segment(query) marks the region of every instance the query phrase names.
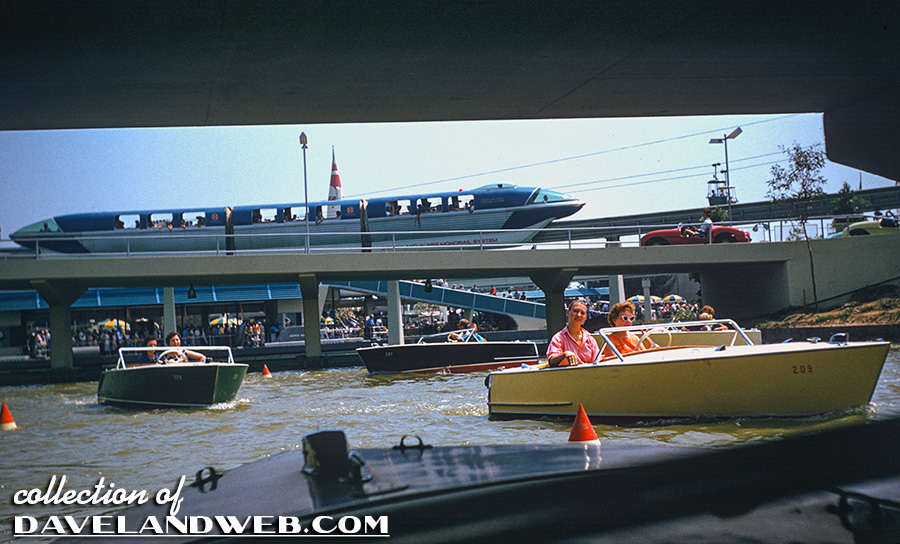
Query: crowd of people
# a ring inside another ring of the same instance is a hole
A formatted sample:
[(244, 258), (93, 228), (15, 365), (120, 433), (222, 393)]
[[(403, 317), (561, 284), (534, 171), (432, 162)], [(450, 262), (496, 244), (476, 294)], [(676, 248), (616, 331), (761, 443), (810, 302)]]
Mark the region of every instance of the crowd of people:
[[(265, 331), (267, 330), (264, 322), (254, 321), (243, 325), (232, 323), (216, 325), (191, 325), (183, 327), (179, 333), (179, 340), (189, 346), (259, 347), (266, 343)], [(116, 354), (121, 347), (130, 347), (143, 346), (148, 338), (161, 338), (162, 334), (157, 325), (147, 328), (137, 328), (133, 331), (130, 326), (105, 327), (105, 325), (92, 323), (73, 327), (71, 343), (73, 347), (97, 346), (102, 354)], [(34, 357), (49, 357), (50, 334), (48, 328), (34, 328), (28, 335), (26, 347), (27, 353)]]
[[(569, 305), (567, 312), (567, 327), (555, 334), (546, 353), (551, 366), (562, 366), (591, 362), (599, 357), (612, 355), (610, 348), (605, 346), (602, 354), (588, 331), (582, 327), (589, 319), (593, 325), (604, 316), (610, 327), (623, 327), (642, 322), (712, 320), (716, 315), (712, 307), (684, 301), (652, 304), (650, 316), (644, 316), (644, 306), (625, 302), (611, 306), (605, 301), (574, 300)], [(259, 347), (276, 340), (279, 331), (276, 325), (268, 327), (263, 320), (242, 323), (229, 323), (184, 326), (177, 334), (177, 345), (197, 346)], [(137, 328), (134, 333), (127, 327), (93, 323), (73, 328), (72, 347), (98, 346), (102, 354), (116, 354), (120, 347), (143, 346), (150, 338), (162, 344), (160, 326), (151, 321), (152, 327)], [(404, 324), (404, 335), (419, 336), (464, 330), (475, 334), (479, 331), (493, 331), (505, 328), (490, 320), (491, 314), (478, 313), (479, 321), (471, 323), (462, 317), (462, 310), (448, 311), (445, 317), (421, 316)], [(370, 314), (351, 315), (353, 323), (339, 322), (324, 313), (320, 321), (325, 338), (343, 337), (351, 334), (372, 340), (387, 338), (387, 317), (382, 311)], [(49, 357), (49, 329), (37, 328), (30, 331), (27, 347), (28, 353), (36, 357)], [(639, 344), (633, 334), (618, 333), (613, 333), (613, 342), (621, 353), (648, 348), (646, 343)], [(488, 294), (513, 298), (525, 298), (524, 292), (511, 288), (501, 294), (492, 285)], [(481, 293), (476, 284), (467, 289), (461, 283), (447, 286), (445, 280), (432, 280), (435, 285)]]

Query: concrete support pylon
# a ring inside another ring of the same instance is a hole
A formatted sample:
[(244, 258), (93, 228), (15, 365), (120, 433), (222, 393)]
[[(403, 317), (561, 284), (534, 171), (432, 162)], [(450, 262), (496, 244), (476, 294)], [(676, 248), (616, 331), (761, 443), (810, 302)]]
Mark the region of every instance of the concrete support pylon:
[(30, 282), (33, 287), (49, 305), (50, 344), (51, 364), (51, 369), (73, 369), (73, 359), (71, 317), (71, 306), (76, 301), (87, 291), (86, 287), (74, 285), (70, 282), (39, 280), (34, 280)]

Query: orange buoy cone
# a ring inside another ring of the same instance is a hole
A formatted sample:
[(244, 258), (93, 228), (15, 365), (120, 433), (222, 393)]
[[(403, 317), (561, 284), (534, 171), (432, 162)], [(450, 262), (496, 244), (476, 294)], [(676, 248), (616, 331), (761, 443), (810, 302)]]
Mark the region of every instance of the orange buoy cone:
[(266, 366), (265, 363), (262, 371), (262, 375), (265, 376), (271, 376), (271, 373), (268, 368), (267, 365)]
[(2, 409), (0, 409), (0, 431), (7, 431), (16, 429), (17, 427), (5, 402), (2, 405)]
[(580, 404), (568, 441), (569, 443), (582, 444), (595, 444), (600, 445), (600, 441), (582, 405)]

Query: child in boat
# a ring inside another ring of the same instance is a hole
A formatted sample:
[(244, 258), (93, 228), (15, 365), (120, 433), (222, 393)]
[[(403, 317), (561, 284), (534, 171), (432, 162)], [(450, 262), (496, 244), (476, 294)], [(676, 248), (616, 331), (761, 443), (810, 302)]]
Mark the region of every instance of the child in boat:
[(478, 328), (477, 324), (474, 322), (470, 322), (467, 326), (469, 333), (469, 340), (467, 341), (485, 342), (485, 339), (477, 332)]
[[(714, 308), (708, 305), (704, 305), (701, 309), (699, 319), (702, 320), (711, 320), (715, 319), (715, 312)], [(728, 328), (724, 323), (720, 323), (714, 326), (710, 325), (704, 326), (703, 330), (707, 331), (714, 330), (719, 331), (724, 330), (728, 330)]]

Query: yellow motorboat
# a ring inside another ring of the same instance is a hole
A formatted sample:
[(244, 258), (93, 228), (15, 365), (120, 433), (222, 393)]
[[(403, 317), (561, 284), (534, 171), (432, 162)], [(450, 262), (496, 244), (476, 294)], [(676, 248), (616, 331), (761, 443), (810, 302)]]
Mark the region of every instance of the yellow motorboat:
[[(609, 419), (714, 418), (779, 416), (792, 417), (825, 413), (864, 405), (870, 401), (890, 347), (890, 342), (849, 342), (845, 334), (836, 334), (827, 343), (814, 338), (804, 342), (756, 345), (732, 319), (672, 324), (688, 330), (722, 322), (732, 329), (727, 332), (731, 340), (720, 345), (662, 346), (623, 355), (612, 346), (616, 356), (585, 365), (550, 368), (545, 365), (527, 365), (491, 373), (487, 379), (489, 412), (492, 417), (505, 418), (550, 416), (573, 417), (581, 403), (589, 417)], [(648, 336), (665, 332), (656, 328), (650, 331), (640, 326), (600, 329), (601, 346), (612, 332), (627, 331)]]

